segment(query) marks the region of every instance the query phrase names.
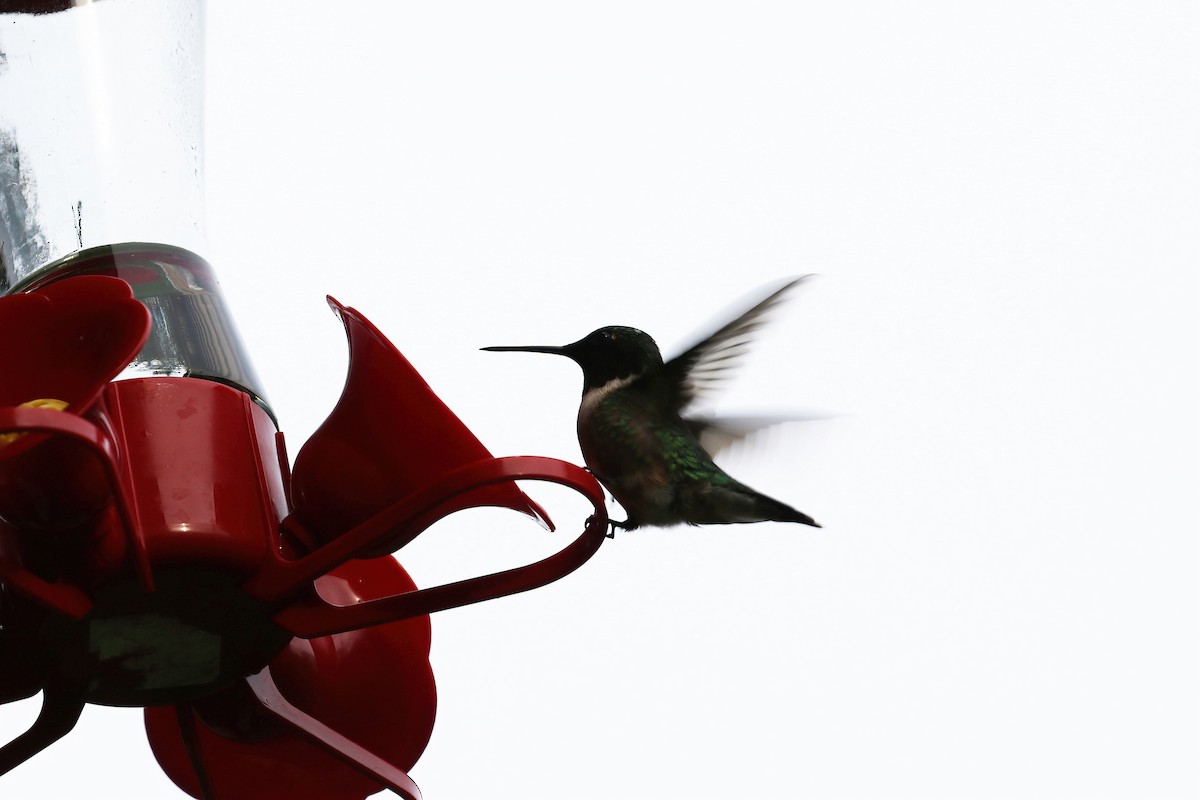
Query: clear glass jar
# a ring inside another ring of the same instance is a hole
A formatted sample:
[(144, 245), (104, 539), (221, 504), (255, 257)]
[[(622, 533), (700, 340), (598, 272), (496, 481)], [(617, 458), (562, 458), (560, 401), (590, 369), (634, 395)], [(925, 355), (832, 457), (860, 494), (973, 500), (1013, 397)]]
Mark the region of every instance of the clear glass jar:
[(205, 252), (203, 147), (204, 49), (202, 0), (118, 0), (85, 4), (25, 3), (51, 13), (0, 13), (0, 294), (26, 291), (73, 274), (110, 274), (127, 280), (152, 313), (153, 327), (145, 348), (121, 377), (186, 376), (212, 379), (244, 389), (268, 410), (259, 382), (241, 344)]

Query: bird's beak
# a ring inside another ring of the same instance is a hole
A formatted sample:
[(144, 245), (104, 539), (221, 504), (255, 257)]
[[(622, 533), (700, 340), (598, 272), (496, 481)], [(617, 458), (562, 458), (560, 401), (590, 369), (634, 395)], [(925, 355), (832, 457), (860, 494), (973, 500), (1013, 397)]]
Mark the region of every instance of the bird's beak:
[(570, 357), (570, 353), (568, 347), (558, 346), (546, 346), (534, 345), (532, 346), (492, 346), (480, 348), (482, 350), (496, 352), (524, 352), (545, 353), (561, 355)]

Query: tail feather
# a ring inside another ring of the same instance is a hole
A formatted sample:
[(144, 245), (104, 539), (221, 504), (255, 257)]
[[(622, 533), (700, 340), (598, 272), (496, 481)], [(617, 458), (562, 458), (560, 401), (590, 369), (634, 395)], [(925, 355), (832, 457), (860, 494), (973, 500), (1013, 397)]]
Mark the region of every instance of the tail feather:
[(767, 521), (794, 522), (818, 528), (823, 527), (811, 517), (786, 504), (737, 483), (734, 487), (709, 487), (698, 495), (691, 495), (684, 521), (695, 524), (745, 523)]
[(764, 495), (759, 495), (756, 505), (762, 510), (767, 520), (786, 522), (794, 522), (818, 528), (823, 527), (808, 515), (786, 504)]

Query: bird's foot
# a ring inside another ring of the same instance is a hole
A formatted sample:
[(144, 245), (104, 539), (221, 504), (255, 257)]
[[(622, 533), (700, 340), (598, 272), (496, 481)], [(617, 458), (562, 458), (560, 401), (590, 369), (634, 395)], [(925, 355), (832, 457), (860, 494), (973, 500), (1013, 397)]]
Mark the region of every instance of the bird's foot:
[[(604, 535), (608, 538), (615, 539), (615, 534), (617, 529), (626, 530), (632, 530), (638, 527), (637, 524), (628, 520), (623, 521), (608, 519), (609, 532)], [(590, 525), (595, 518), (595, 514), (586, 519), (585, 526)]]
[[(608, 520), (609, 528), (609, 532), (604, 535), (609, 538), (613, 538), (613, 520)], [(591, 515), (586, 519), (585, 523), (585, 527), (590, 527), (593, 522), (596, 518), (596, 515)]]
[(624, 521), (609, 520), (610, 530), (606, 537), (615, 539), (616, 530), (619, 529), (626, 531), (630, 531), (639, 527), (638, 524), (628, 519)]

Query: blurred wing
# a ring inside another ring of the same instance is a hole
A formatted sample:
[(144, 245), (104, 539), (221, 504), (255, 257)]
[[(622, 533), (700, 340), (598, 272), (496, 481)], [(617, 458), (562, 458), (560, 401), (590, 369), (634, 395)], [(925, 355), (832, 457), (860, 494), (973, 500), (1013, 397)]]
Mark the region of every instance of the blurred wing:
[(693, 403), (698, 397), (710, 393), (728, 379), (748, 349), (754, 333), (766, 323), (765, 314), (781, 303), (788, 290), (813, 276), (807, 275), (792, 279), (736, 318), (664, 365), (664, 374), (672, 390), (671, 407), (680, 412)]
[(830, 419), (839, 416), (835, 413), (816, 410), (808, 412), (801, 412), (785, 415), (752, 415), (732, 417), (702, 417), (684, 419), (703, 449), (712, 457), (716, 458), (720, 452), (768, 428), (787, 423)]

